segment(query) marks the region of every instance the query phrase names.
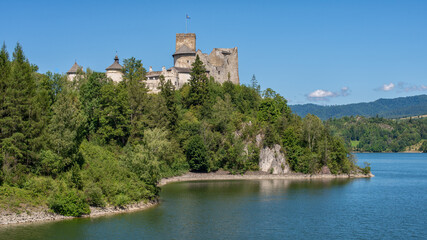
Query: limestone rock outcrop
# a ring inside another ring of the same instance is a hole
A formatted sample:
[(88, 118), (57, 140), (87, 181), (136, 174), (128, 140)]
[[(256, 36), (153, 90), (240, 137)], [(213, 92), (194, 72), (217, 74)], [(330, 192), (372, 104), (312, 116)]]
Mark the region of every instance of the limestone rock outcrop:
[(276, 144), (271, 148), (267, 147), (262, 148), (260, 151), (259, 165), (259, 169), (262, 171), (267, 172), (274, 174), (284, 174), (292, 172), (286, 160), (284, 153), (283, 153), (280, 145)]

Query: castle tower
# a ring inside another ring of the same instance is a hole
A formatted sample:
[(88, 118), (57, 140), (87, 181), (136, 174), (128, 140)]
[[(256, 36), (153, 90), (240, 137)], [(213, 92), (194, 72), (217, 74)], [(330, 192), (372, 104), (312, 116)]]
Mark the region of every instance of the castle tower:
[(174, 66), (180, 68), (192, 68), (191, 64), (194, 62), (196, 53), (196, 37), (195, 33), (177, 33), (176, 36), (176, 51), (173, 55), (174, 61)]
[(82, 69), (81, 65), (80, 67), (76, 62), (74, 64), (67, 73), (68, 76), (68, 80), (73, 81), (76, 76), (78, 71)]
[(123, 68), (119, 63), (119, 59), (117, 55), (116, 55), (114, 59), (114, 63), (107, 68), (106, 69), (106, 76), (110, 78), (115, 82), (119, 82), (122, 81), (123, 77)]

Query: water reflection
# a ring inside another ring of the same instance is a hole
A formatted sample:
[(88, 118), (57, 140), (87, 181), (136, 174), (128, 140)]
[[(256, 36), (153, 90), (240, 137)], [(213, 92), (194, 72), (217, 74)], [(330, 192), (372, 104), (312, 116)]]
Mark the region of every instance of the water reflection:
[[(294, 211), (305, 211), (310, 208), (306, 206), (298, 206), (302, 199), (313, 195), (318, 202), (322, 202), (322, 198), (332, 194), (324, 192), (330, 189), (339, 189), (355, 181), (351, 179), (331, 179), (293, 180), (246, 180), (224, 181), (207, 181), (174, 183), (164, 186), (161, 193), (161, 204), (154, 208), (144, 211), (126, 214), (115, 215), (97, 218), (76, 219), (39, 224), (19, 225), (0, 228), (0, 239), (105, 239), (132, 238), (136, 236), (159, 236), (163, 239), (193, 239), (206, 234), (212, 236), (238, 239), (248, 233), (247, 225), (254, 219), (262, 220), (262, 224), (278, 225), (269, 221), (278, 221), (270, 216), (278, 213), (285, 214)], [(226, 236), (220, 233), (228, 228)], [(279, 232), (283, 229), (274, 229)], [(258, 233), (254, 232), (254, 237)]]
[(224, 194), (228, 196), (257, 193), (261, 195), (276, 195), (290, 190), (305, 189), (318, 189), (342, 187), (358, 179), (352, 179), (346, 178), (344, 179), (284, 179), (262, 180), (249, 180), (217, 181), (195, 181), (191, 182), (175, 183), (164, 186), (161, 196), (167, 196), (184, 197), (184, 198), (201, 195), (214, 197), (220, 194)]

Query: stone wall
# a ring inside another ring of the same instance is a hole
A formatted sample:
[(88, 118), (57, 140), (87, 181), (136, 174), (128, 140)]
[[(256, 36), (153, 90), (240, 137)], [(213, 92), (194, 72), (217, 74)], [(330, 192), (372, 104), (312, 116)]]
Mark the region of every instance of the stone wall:
[(176, 51), (178, 51), (181, 46), (184, 45), (185, 45), (194, 51), (196, 51), (196, 37), (195, 33), (177, 33), (176, 36)]
[(183, 56), (174, 56), (174, 65), (175, 67), (184, 68), (192, 68), (192, 65), (195, 61), (195, 56), (193, 55), (187, 55)]
[(238, 61), (238, 51), (237, 47), (233, 48), (214, 48), (210, 54), (202, 53), (199, 49), (196, 53), (204, 64), (209, 72), (210, 76), (214, 77), (217, 82), (223, 83), (229, 80), (230, 81), (235, 84), (239, 84)]
[(109, 70), (106, 72), (106, 76), (110, 78), (115, 82), (119, 82), (122, 81), (123, 77), (123, 73), (121, 71), (115, 70)]

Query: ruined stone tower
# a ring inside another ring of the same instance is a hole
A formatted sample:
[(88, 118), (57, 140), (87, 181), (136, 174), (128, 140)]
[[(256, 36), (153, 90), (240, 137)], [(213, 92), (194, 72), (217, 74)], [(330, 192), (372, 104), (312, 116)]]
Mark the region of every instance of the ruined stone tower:
[(174, 66), (180, 68), (192, 68), (191, 64), (194, 62), (196, 53), (196, 35), (193, 33), (180, 33), (176, 34), (176, 50), (174, 54), (173, 53), (174, 62)]
[(176, 50), (173, 55), (174, 61), (174, 67), (180, 70), (192, 68), (191, 64), (195, 62), (195, 56), (198, 55), (200, 59), (204, 64), (210, 76), (214, 77), (215, 80), (221, 83), (229, 81), (239, 85), (238, 60), (238, 52), (237, 47), (233, 48), (214, 48), (210, 54), (206, 54), (199, 50), (196, 51), (196, 35), (193, 33), (178, 33), (176, 36)]

